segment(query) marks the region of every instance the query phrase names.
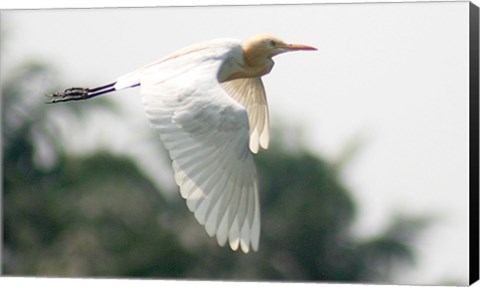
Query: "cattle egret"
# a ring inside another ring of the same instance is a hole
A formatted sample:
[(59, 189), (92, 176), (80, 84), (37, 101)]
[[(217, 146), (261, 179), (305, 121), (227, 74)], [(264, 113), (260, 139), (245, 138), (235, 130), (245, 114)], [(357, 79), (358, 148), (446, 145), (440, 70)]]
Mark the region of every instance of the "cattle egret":
[(235, 251), (239, 248), (246, 254), (251, 249), (258, 251), (260, 231), (260, 213), (257, 176), (252, 154), (269, 147), (270, 134), (267, 101), (261, 77), (270, 72), (274, 64), (272, 57), (285, 52), (301, 50), (317, 50), (313, 47), (297, 44), (288, 44), (273, 36), (264, 34), (255, 36), (243, 42), (232, 39), (217, 39), (190, 46), (132, 72), (120, 77), (113, 83), (95, 88), (72, 88), (52, 94), (51, 103), (82, 100), (115, 91), (139, 86), (147, 116), (152, 126), (158, 129), (161, 139), (171, 158), (176, 182), (189, 210), (193, 212), (197, 221), (204, 226), (210, 238), (215, 235), (219, 245), (224, 246), (228, 240), (231, 249)]

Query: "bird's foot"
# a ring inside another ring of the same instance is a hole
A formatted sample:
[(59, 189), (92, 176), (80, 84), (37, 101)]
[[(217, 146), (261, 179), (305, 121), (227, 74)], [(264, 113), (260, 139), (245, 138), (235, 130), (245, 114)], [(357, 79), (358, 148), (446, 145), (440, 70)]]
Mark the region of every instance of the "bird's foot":
[(89, 98), (89, 94), (90, 90), (87, 88), (72, 87), (62, 92), (57, 92), (53, 93), (50, 97), (50, 101), (47, 103), (56, 103), (61, 102), (72, 101), (81, 100)]

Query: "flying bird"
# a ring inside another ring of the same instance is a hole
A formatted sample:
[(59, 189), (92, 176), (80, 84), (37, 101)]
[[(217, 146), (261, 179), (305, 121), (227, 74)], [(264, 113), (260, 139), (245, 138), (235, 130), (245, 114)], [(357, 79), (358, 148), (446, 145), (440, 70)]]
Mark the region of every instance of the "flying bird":
[(317, 50), (313, 47), (299, 44), (288, 44), (274, 36), (262, 34), (243, 41), (232, 39), (219, 39), (203, 42), (177, 51), (163, 58), (120, 77), (112, 83), (94, 88), (71, 88), (52, 94), (51, 103), (82, 100), (128, 88), (139, 87), (147, 117), (152, 126), (159, 130), (160, 137), (171, 158), (176, 182), (189, 210), (193, 212), (197, 221), (204, 226), (210, 238), (215, 236), (219, 245), (223, 246), (228, 242), (231, 249), (235, 251), (240, 248), (246, 254), (251, 249), (258, 251), (260, 232), (260, 211), (256, 170), (253, 157), (259, 150), (269, 148), (270, 132), (267, 99), (261, 77), (270, 72), (274, 64), (272, 57), (285, 52), (303, 50)]

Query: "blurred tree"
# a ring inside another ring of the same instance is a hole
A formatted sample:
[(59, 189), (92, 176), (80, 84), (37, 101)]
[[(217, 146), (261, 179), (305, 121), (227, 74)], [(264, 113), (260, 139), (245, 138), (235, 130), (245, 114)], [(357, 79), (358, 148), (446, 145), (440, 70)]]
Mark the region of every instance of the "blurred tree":
[(52, 90), (52, 71), (40, 63), (27, 63), (2, 84), (2, 126), (4, 170), (3, 192), (4, 222), (3, 271), (10, 275), (115, 276), (180, 276), (185, 272), (189, 261), (182, 262), (178, 259), (188, 259), (189, 255), (182, 249), (174, 235), (169, 229), (167, 221), (169, 210), (165, 200), (148, 179), (141, 173), (132, 160), (101, 152), (85, 157), (74, 157), (66, 154), (55, 122), (51, 115), (57, 113), (80, 116), (86, 112), (91, 113), (93, 108), (112, 108), (111, 104), (104, 100), (90, 104), (86, 102), (79, 105), (44, 105), (38, 91)]
[[(426, 223), (420, 219), (395, 219), (385, 232), (365, 241), (356, 240), (349, 231), (355, 216), (355, 204), (338, 177), (338, 165), (326, 161), (300, 148), (294, 151), (285, 148), (281, 140), (274, 141), (270, 149), (256, 157), (260, 181), (262, 220), (262, 232), (259, 252), (245, 254), (218, 247), (214, 239), (210, 239), (188, 211), (180, 196), (170, 200), (163, 197), (131, 159), (101, 151), (85, 156), (67, 155), (51, 114), (61, 114), (67, 118), (76, 115), (79, 121), (87, 108), (90, 114), (93, 107), (103, 109), (111, 107), (106, 101), (97, 100), (90, 102), (61, 105), (46, 105), (39, 101), (38, 91), (54, 90), (51, 79), (52, 71), (40, 63), (29, 63), (10, 76), (2, 85), (2, 132), (4, 181), (3, 186), (4, 225), (3, 270), (8, 275), (89, 276), (253, 280), (282, 280), (356, 282), (387, 282), (397, 264), (410, 264), (415, 261), (411, 243)], [(276, 132), (273, 138), (282, 138)]]

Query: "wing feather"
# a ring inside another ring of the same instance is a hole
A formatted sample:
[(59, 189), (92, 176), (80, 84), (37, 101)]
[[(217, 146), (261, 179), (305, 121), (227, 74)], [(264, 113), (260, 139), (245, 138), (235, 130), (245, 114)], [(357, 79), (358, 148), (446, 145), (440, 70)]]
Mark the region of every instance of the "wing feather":
[[(223, 246), (228, 242), (232, 250), (240, 249), (246, 253), (251, 249), (258, 250), (259, 233), (260, 229), (257, 178), (252, 154), (249, 148), (250, 134), (249, 115), (246, 108), (232, 98), (220, 85), (216, 77), (221, 61), (217, 58), (200, 59), (194, 58), (198, 65), (190, 65), (191, 69), (170, 77), (165, 76), (160, 80), (152, 73), (147, 72), (139, 76), (145, 109), (148, 118), (153, 126), (159, 129), (161, 139), (169, 153), (175, 175), (175, 181), (179, 186), (181, 195), (199, 223), (205, 226), (208, 236), (215, 236), (219, 245)], [(260, 137), (265, 131), (265, 122), (257, 119), (265, 115), (265, 111), (255, 114), (256, 120), (260, 125)], [(265, 144), (257, 140), (264, 149)], [(161, 63), (167, 67), (172, 64)], [(179, 61), (177, 57), (172, 60)]]
[(221, 84), (222, 88), (236, 101), (243, 106), (244, 106), (248, 113), (250, 129), (250, 140), (249, 145), (250, 149), (253, 153), (257, 153), (260, 147), (267, 149), (269, 144), (270, 136), (269, 115), (267, 101), (263, 83), (260, 77), (254, 78), (245, 78), (228, 81)]

